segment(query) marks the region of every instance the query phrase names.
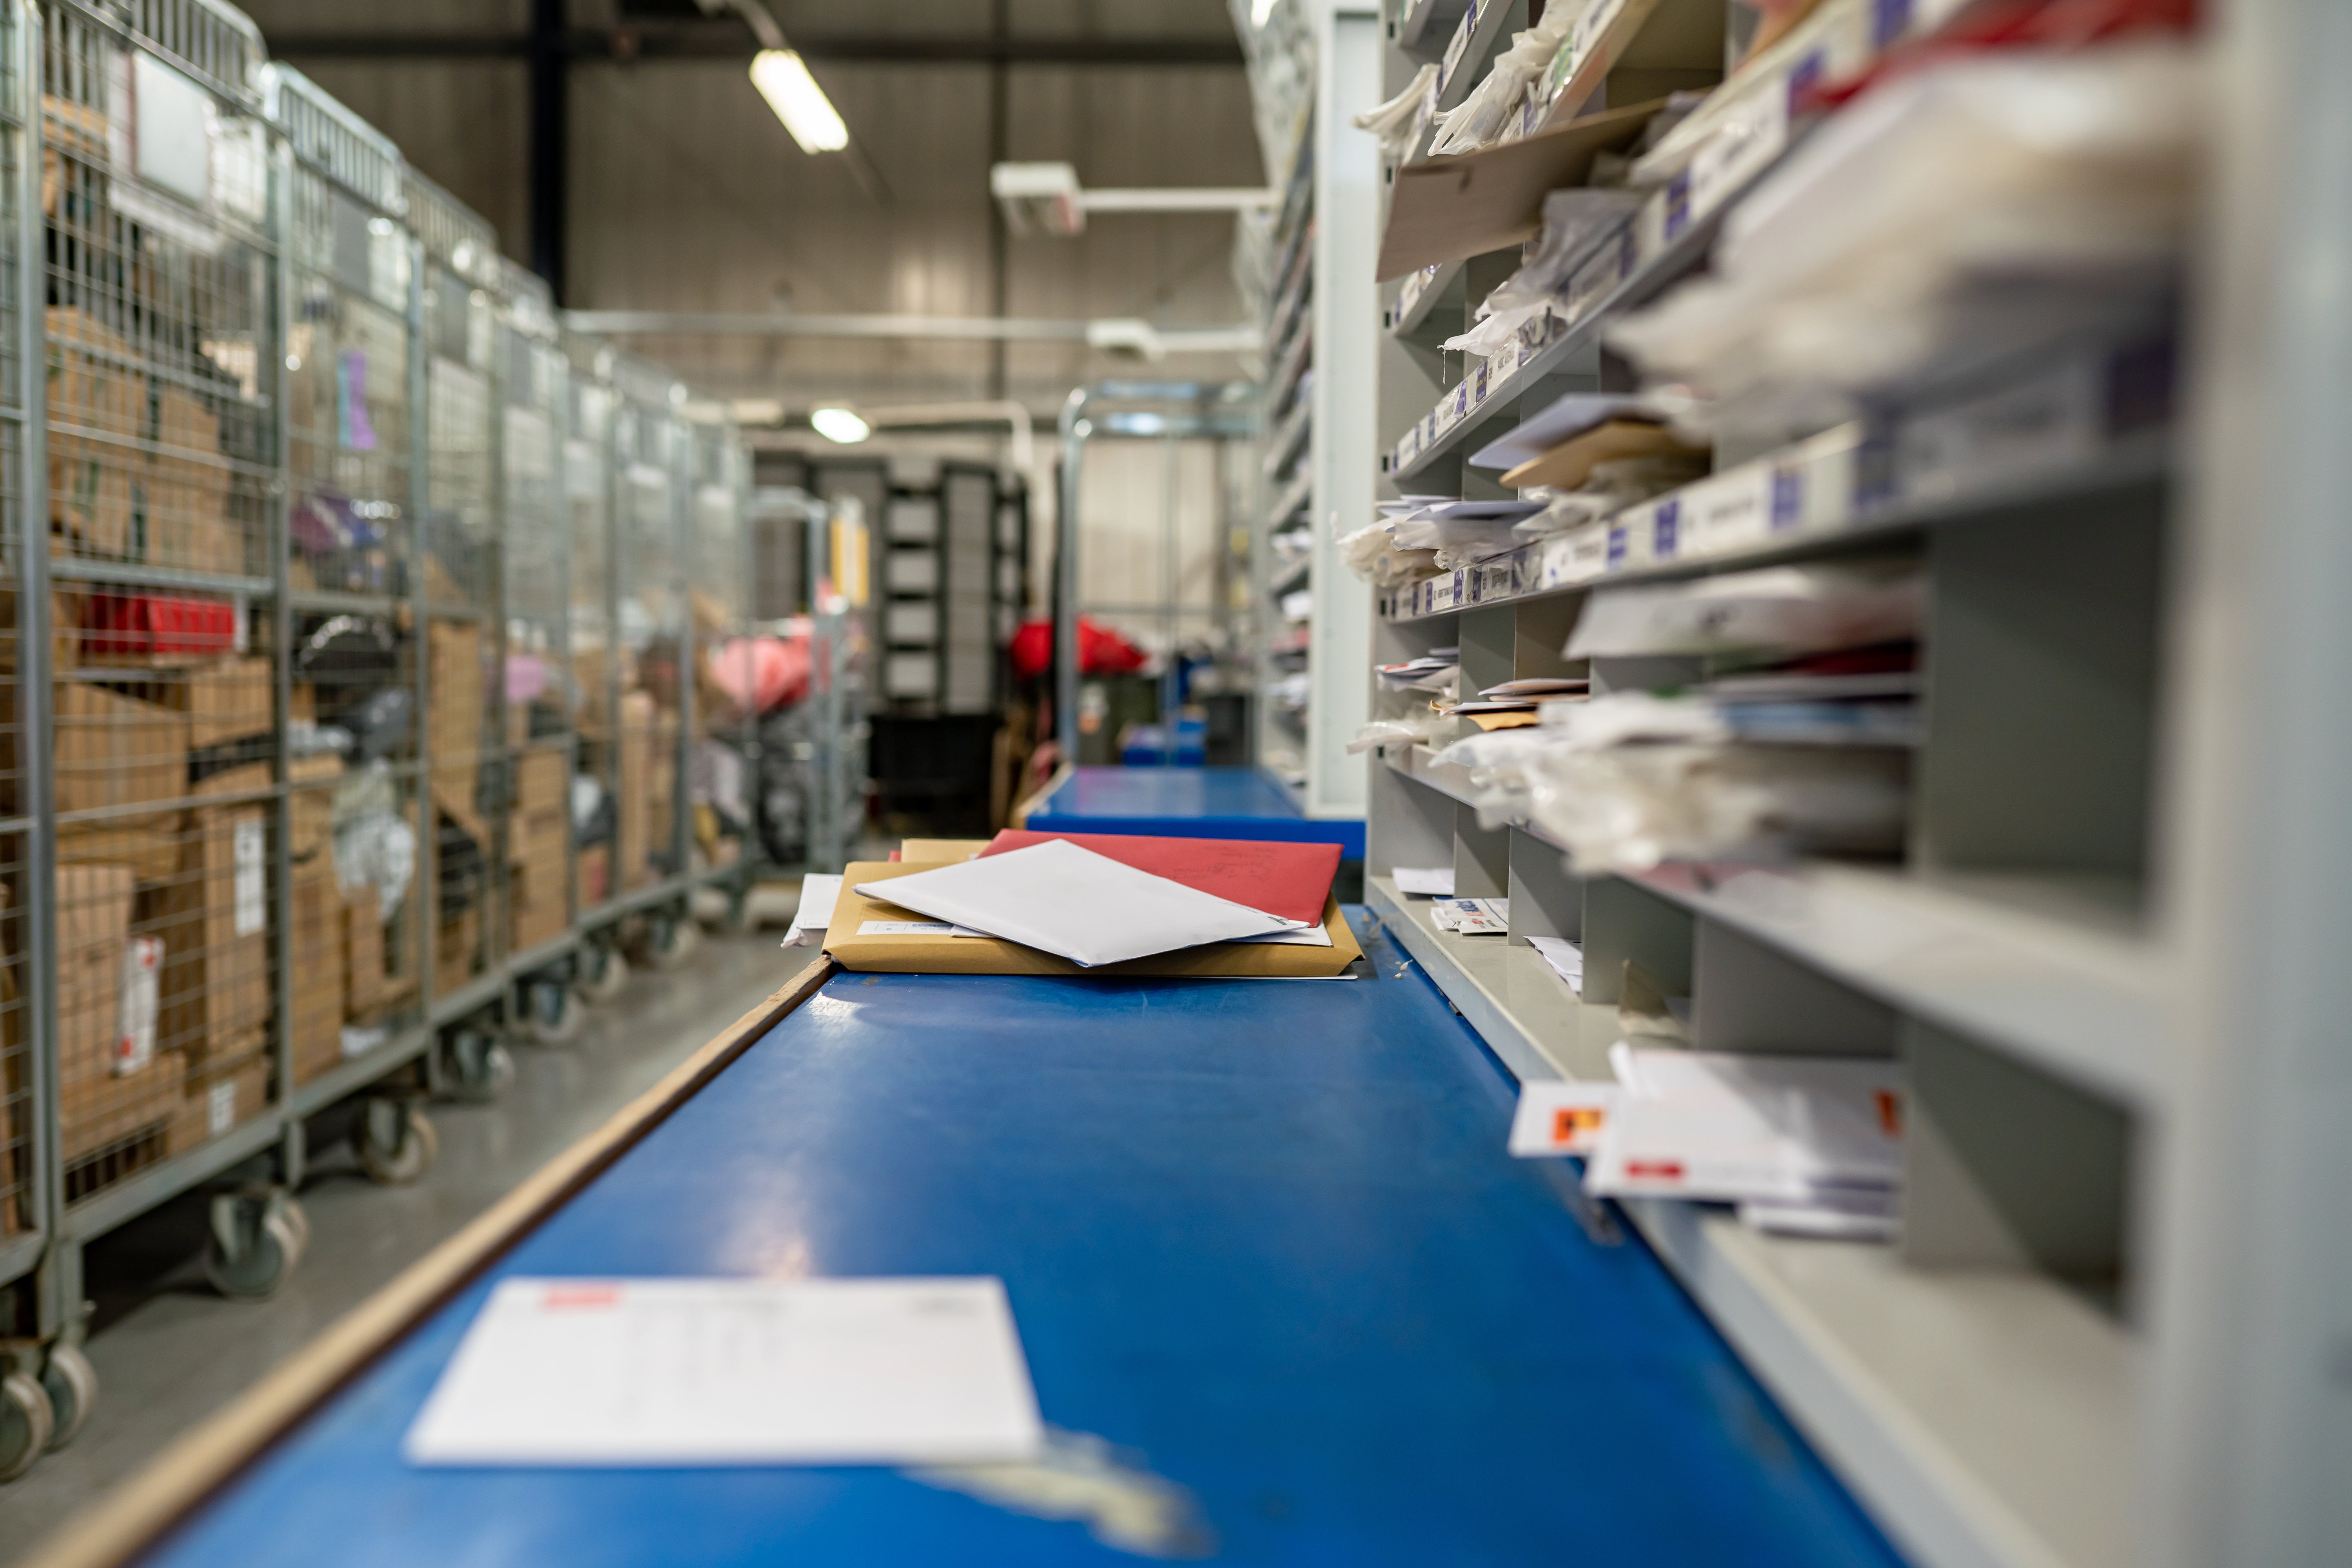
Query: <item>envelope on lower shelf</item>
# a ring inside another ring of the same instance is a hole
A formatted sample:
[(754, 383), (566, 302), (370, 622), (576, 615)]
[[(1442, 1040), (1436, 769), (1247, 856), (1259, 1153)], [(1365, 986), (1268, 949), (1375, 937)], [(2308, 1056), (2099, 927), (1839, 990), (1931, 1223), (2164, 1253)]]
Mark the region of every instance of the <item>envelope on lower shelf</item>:
[(867, 922), (893, 926), (936, 924), (924, 916), (858, 892), (857, 887), (938, 868), (938, 863), (909, 862), (850, 864), (824, 945), (845, 969), (857, 972), (1143, 977), (1263, 978), (1328, 978), (1344, 973), (1362, 953), (1334, 898), (1327, 902), (1323, 927), (1331, 940), (1328, 947), (1272, 942), (1220, 942), (1089, 968), (1018, 943), (985, 937), (897, 931), (863, 933)]

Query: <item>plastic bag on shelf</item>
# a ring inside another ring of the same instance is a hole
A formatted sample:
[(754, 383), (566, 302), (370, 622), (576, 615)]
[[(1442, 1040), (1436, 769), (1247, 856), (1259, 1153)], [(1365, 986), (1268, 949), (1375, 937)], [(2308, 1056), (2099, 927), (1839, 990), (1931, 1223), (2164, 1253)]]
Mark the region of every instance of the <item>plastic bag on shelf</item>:
[(1396, 718), (1371, 721), (1361, 727), (1347, 745), (1349, 754), (1360, 754), (1377, 748), (1393, 744), (1410, 746), (1428, 742), (1451, 726), (1451, 721), (1432, 711)]
[(1907, 816), (1909, 754), (1898, 749), (1750, 745), (1731, 743), (1547, 746), (1525, 759), (1528, 819), (1566, 849), (1570, 868), (1581, 876), (1645, 870), (1670, 859), (1776, 859), (1801, 854), (1889, 855), (1900, 852)]
[(1564, 5), (1548, 12), (1537, 26), (1515, 36), (1509, 47), (1494, 60), (1487, 74), (1457, 107), (1436, 116), (1431, 152), (1433, 156), (1472, 152), (1507, 140), (1506, 132), (1516, 127), (1512, 113), (1527, 89), (1548, 67), (1581, 7)]
[(1342, 561), (1355, 575), (1377, 588), (1395, 587), (1434, 573), (1434, 550), (1400, 550), (1395, 544), (1389, 521), (1382, 521), (1346, 533), (1334, 532)]
[(1390, 100), (1351, 118), (1351, 123), (1359, 129), (1372, 132), (1377, 137), (1383, 158), (1393, 160), (1406, 153), (1424, 109), (1434, 96), (1438, 79), (1438, 66), (1433, 62), (1424, 63), (1403, 89)]
[(1568, 658), (1715, 654), (1769, 649), (1786, 655), (1916, 639), (1924, 624), (1927, 588), (1916, 565), (1906, 563), (1838, 563), (1776, 567), (1665, 584), (1602, 588), (1591, 595), (1564, 650)]

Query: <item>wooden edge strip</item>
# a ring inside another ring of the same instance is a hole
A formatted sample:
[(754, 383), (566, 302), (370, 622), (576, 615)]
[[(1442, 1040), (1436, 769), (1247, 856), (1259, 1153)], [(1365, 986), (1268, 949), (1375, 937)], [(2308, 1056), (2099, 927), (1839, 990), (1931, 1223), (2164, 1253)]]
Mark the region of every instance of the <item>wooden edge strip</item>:
[(577, 1194), (820, 987), (835, 967), (822, 956), (593, 1131), (558, 1155), (499, 1202), (352, 1310), (231, 1405), (180, 1437), (130, 1480), (88, 1505), (35, 1549), (18, 1568), (119, 1568), (143, 1552), (430, 1313), (440, 1308), (494, 1260)]
[(1009, 816), (1009, 825), (1015, 828), (1025, 828), (1028, 817), (1034, 812), (1075, 774), (1076, 763), (1065, 760), (1058, 764), (1053, 774), (1036, 790), (1015, 805)]

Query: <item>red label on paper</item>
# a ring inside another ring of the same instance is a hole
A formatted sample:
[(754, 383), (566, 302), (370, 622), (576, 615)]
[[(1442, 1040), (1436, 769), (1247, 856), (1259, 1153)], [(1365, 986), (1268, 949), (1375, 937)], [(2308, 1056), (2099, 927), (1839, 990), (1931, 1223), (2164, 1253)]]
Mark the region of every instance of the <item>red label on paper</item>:
[(614, 1286), (582, 1286), (551, 1288), (542, 1298), (541, 1307), (549, 1310), (611, 1308), (619, 1305), (621, 1289)]
[(1679, 1181), (1685, 1178), (1685, 1167), (1679, 1161), (1628, 1161), (1625, 1173), (1629, 1178)]

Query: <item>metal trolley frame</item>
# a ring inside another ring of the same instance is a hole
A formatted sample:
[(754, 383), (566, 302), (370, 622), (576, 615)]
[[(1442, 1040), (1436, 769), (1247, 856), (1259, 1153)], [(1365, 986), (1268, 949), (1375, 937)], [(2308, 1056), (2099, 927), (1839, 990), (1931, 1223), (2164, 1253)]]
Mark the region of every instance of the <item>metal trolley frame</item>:
[[(222, 0), (0, 0), (0, 1481), (72, 1437), (98, 1394), (86, 1356), (82, 1248), (181, 1194), (207, 1194), (209, 1277), (230, 1296), (266, 1296), (298, 1265), (309, 1226), (295, 1197), (313, 1143), (348, 1138), (372, 1177), (412, 1181), (436, 1150), (426, 1097), (489, 1098), (511, 1078), (510, 1031), (554, 1043), (620, 978), (623, 934), (658, 964), (690, 942), (689, 894), (719, 884), (739, 911), (752, 857), (696, 866), (690, 780), (702, 648), (748, 630), (748, 462), (731, 427), (688, 425), (673, 377), (562, 331), (541, 285), (499, 257), (490, 226), (408, 168), (395, 145), (292, 68), (267, 63), (258, 32)], [(658, 726), (668, 772), (664, 871), (592, 906), (582, 895), (573, 777), (583, 749), (568, 493), (600, 489), (606, 654), (619, 647), (623, 461), (609, 430), (593, 431), (583, 474), (567, 407), (617, 422), (625, 405), (659, 465), (672, 717)], [(699, 618), (687, 607), (696, 573), (726, 588)], [(516, 592), (522, 569), (548, 574), (552, 601)], [(508, 463), (514, 409), (539, 447)], [(725, 539), (697, 537), (700, 506)]]

